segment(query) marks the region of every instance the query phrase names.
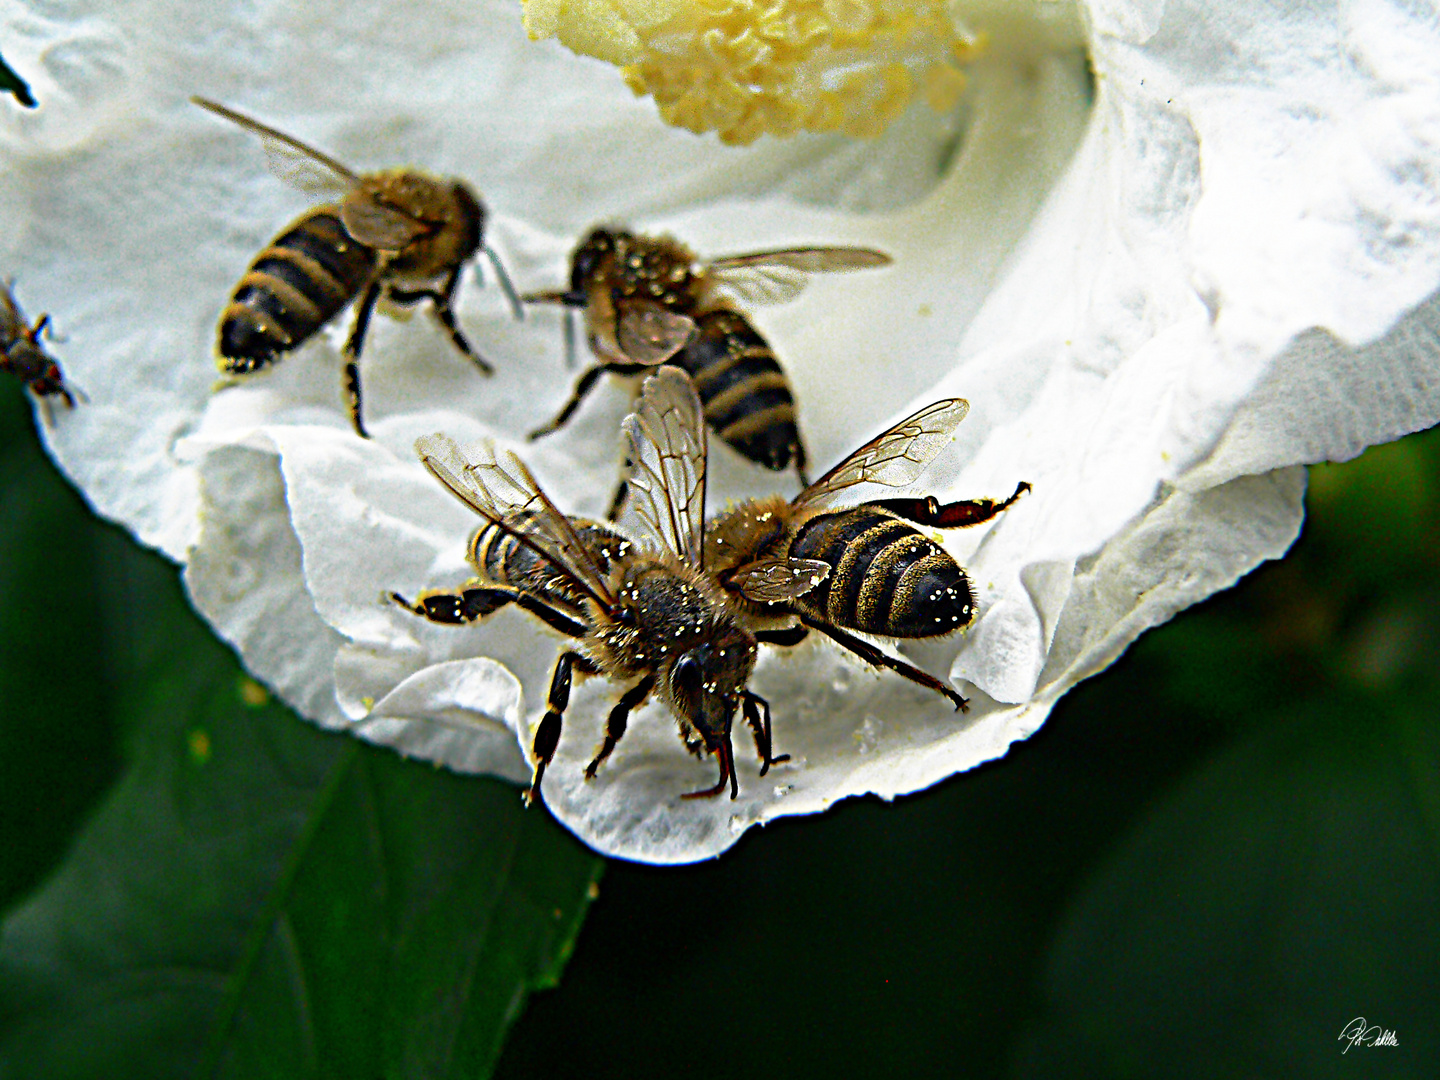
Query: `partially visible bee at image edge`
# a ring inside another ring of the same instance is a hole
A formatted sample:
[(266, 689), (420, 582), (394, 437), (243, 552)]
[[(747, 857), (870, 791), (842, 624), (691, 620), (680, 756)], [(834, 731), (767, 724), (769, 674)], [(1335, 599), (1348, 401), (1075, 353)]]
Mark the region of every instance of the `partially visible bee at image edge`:
[(371, 314), (379, 301), (404, 308), (424, 302), (455, 348), (487, 375), (494, 369), (469, 343), (454, 319), (453, 301), (463, 267), (482, 249), (490, 259), (518, 319), (524, 312), (495, 253), (483, 243), (484, 207), (466, 183), (406, 168), (359, 174), (315, 148), (218, 103), (196, 96), (192, 102), (262, 138), (271, 172), (301, 190), (338, 199), (306, 210), (259, 253), (236, 287), (219, 323), (217, 351), (222, 372), (243, 376), (270, 366), (283, 354), (298, 348), (359, 296), (353, 327), (344, 345), (344, 384), (352, 425), (359, 435), (369, 437), (363, 421), (359, 361)]
[(969, 576), (953, 557), (916, 526), (946, 529), (981, 525), (1005, 511), (1032, 487), (1023, 481), (1006, 500), (978, 499), (941, 504), (934, 496), (874, 500), (846, 508), (831, 508), (828, 501), (841, 491), (866, 483), (899, 488), (915, 481), (968, 412), (968, 402), (958, 398), (938, 401), (911, 415), (855, 451), (792, 500), (779, 496), (746, 500), (713, 520), (706, 534), (706, 565), (755, 633), (769, 631), (766, 639), (776, 644), (796, 645), (814, 629), (873, 666), (888, 668), (947, 697), (961, 711), (968, 702), (947, 683), (855, 636), (850, 631), (891, 639), (939, 638), (970, 626), (977, 612)]
[[(530, 434), (532, 440), (560, 429), (571, 417), (604, 373), (635, 375), (664, 362), (685, 370), (694, 381), (710, 428), (742, 456), (775, 472), (793, 466), (805, 487), (807, 458), (797, 425), (794, 394), (772, 348), (741, 310), (743, 306), (779, 303), (795, 298), (813, 274), (881, 267), (890, 263), (890, 256), (867, 248), (825, 247), (778, 249), (702, 262), (692, 250), (669, 237), (651, 237), (605, 227), (593, 229), (572, 254), (570, 287), (567, 291), (534, 293), (521, 298), (528, 303), (558, 303), (567, 309), (566, 361), (573, 355), (572, 310), (583, 310), (589, 343), (599, 362), (582, 373), (565, 405), (551, 422)], [(624, 489), (616, 495), (610, 517), (617, 516)]]
[(49, 400), (54, 397), (61, 398), (69, 409), (74, 407), (78, 392), (67, 383), (56, 361), (44, 351), (39, 338), (49, 327), (49, 316), (43, 313), (32, 326), (28, 324), (13, 294), (13, 282), (0, 282), (0, 369), (21, 379), (40, 403), (46, 422), (50, 423)]
[(706, 449), (701, 406), (687, 375), (665, 367), (646, 381), (638, 408), (623, 424), (633, 465), (631, 519), (642, 540), (638, 543), (607, 525), (560, 513), (516, 456), (484, 442), (471, 458), (443, 434), (422, 437), (415, 448), (430, 473), (485, 521), (470, 543), (469, 558), (478, 576), (456, 590), (426, 590), (413, 602), (394, 592), (387, 599), (432, 622), (455, 625), (478, 620), (512, 603), (576, 643), (560, 653), (553, 669), (545, 713), (533, 737), (534, 775), (525, 800), (538, 796), (545, 771), (558, 746), (573, 677), (600, 675), (628, 685), (607, 717), (603, 741), (584, 773), (591, 780), (626, 732), (629, 715), (653, 693), (669, 708), (691, 753), (717, 756), (721, 775), (714, 786), (682, 797), (714, 797), (728, 786), (733, 800), (739, 792), (730, 733), (738, 714), (752, 729), (763, 774), (788, 756), (773, 756), (769, 704), (746, 687), (763, 637), (747, 630), (703, 565)]

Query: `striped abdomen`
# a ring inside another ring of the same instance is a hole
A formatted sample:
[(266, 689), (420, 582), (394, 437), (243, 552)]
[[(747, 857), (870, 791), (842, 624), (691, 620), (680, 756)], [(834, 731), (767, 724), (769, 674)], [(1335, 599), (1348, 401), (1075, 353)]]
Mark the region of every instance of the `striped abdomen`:
[(815, 589), (792, 602), (797, 611), (836, 626), (893, 638), (922, 638), (946, 634), (968, 625), (974, 617), (974, 598), (965, 571), (945, 551), (908, 522), (881, 508), (863, 506), (820, 516), (801, 526), (789, 548), (789, 556), (819, 560), (832, 566), (830, 576)]
[[(475, 533), (471, 543), (470, 560), (485, 580), (525, 591), (582, 622), (588, 621), (584, 592), (574, 586), (571, 579), (533, 548), (520, 541), (516, 536), (492, 524), (484, 526)], [(633, 548), (632, 542), (603, 525), (580, 518), (571, 521), (601, 573), (608, 576), (611, 566)], [(518, 515), (510, 522), (523, 532), (527, 515)]]
[(257, 257), (239, 283), (220, 320), (218, 348), (224, 372), (243, 374), (272, 363), (279, 354), (297, 348), (349, 303), (373, 276), (377, 261), (376, 251), (353, 240), (344, 229), (336, 207), (325, 205), (308, 211), (277, 236)]
[(803, 472), (806, 459), (795, 422), (795, 404), (789, 385), (770, 347), (743, 315), (725, 308), (696, 315), (698, 335), (669, 362), (684, 368), (694, 381), (708, 425), (717, 435), (749, 459), (778, 472), (793, 463)]

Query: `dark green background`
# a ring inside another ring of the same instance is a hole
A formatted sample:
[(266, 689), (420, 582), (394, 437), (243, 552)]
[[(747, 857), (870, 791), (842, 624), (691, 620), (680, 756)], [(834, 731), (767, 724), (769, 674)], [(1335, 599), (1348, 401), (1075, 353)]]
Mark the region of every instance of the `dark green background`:
[[(1141, 640), (1113, 669), (1065, 698), (1040, 733), (1000, 761), (891, 806), (865, 799), (751, 833), (721, 861), (678, 870), (599, 863), (540, 811), (522, 813), (514, 787), (450, 775), (312, 728), (274, 703), (255, 704), (232, 657), (184, 606), (174, 569), (91, 517), (38, 450), (21, 388), (7, 382), (0, 393), (0, 618), (4, 618), (0, 668), (0, 1077), (331, 1076), (539, 1077), (962, 1076), (1270, 1077), (1440, 1076), (1440, 676), (1440, 433), (1429, 432), (1312, 473), (1307, 531), (1291, 555)], [(1342, 1048), (1340, 1029), (1358, 1015), (1395, 1032), (1399, 1046)]]

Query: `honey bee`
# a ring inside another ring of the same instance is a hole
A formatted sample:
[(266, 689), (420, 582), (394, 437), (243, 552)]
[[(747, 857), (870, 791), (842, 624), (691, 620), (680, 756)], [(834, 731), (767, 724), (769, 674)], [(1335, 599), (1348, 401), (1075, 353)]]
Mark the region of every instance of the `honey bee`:
[(423, 464), (448, 490), (485, 520), (470, 544), (469, 559), (479, 575), (456, 591), (429, 590), (412, 602), (395, 592), (389, 599), (417, 615), (438, 623), (467, 624), (513, 602), (577, 643), (560, 654), (553, 670), (545, 712), (533, 740), (534, 773), (525, 801), (537, 796), (546, 767), (557, 749), (573, 676), (601, 675), (629, 684), (608, 716), (602, 745), (584, 772), (591, 779), (625, 733), (630, 712), (654, 693), (673, 713), (687, 748), (697, 756), (716, 755), (721, 773), (715, 786), (683, 797), (717, 796), (728, 784), (732, 800), (739, 791), (730, 736), (737, 711), (753, 730), (763, 775), (787, 756), (773, 757), (769, 704), (747, 689), (760, 639), (744, 627), (703, 564), (706, 445), (700, 404), (686, 375), (665, 367), (646, 382), (637, 410), (624, 422), (634, 476), (632, 518), (645, 538), (638, 544), (607, 525), (565, 515), (556, 508), (518, 457), (486, 443), (472, 461), (445, 435), (422, 437), (415, 446)]
[(20, 378), (41, 403), (48, 424), (49, 418), (49, 398), (59, 396), (72, 409), (75, 404), (77, 390), (67, 384), (56, 361), (45, 352), (40, 342), (40, 336), (49, 326), (49, 316), (43, 313), (32, 326), (28, 325), (13, 295), (11, 282), (0, 283), (0, 369)]
[(230, 375), (244, 375), (269, 366), (283, 354), (301, 346), (357, 297), (361, 297), (345, 347), (344, 385), (352, 423), (357, 433), (368, 438), (362, 417), (359, 358), (372, 312), (379, 301), (404, 308), (429, 300), (429, 310), (456, 348), (488, 376), (494, 369), (469, 343), (455, 321), (452, 304), (463, 267), (482, 249), (491, 262), (518, 319), (524, 312), (496, 254), (482, 242), (485, 208), (466, 183), (406, 168), (359, 174), (315, 148), (218, 103), (196, 96), (191, 101), (262, 138), (272, 173), (310, 194), (324, 194), (335, 200), (307, 210), (283, 230), (256, 257), (236, 287), (219, 323), (217, 352), (221, 371)]
[(977, 499), (942, 504), (933, 496), (884, 499), (836, 510), (826, 507), (832, 495), (865, 482), (896, 488), (912, 483), (941, 449), (970, 407), (963, 399), (945, 399), (929, 405), (856, 450), (791, 501), (779, 496), (750, 500), (727, 511), (710, 525), (705, 538), (706, 566), (753, 632), (768, 628), (764, 641), (793, 646), (815, 629), (873, 666), (888, 668), (945, 696), (963, 711), (968, 702), (948, 684), (848, 632), (855, 631), (892, 639), (933, 638), (966, 628), (975, 618), (975, 599), (968, 576), (953, 557), (916, 527), (959, 528), (987, 522), (1011, 506), (1031, 485), (1022, 481), (1007, 500)]
[[(760, 252), (703, 262), (690, 249), (667, 237), (649, 237), (603, 227), (593, 230), (572, 255), (570, 287), (567, 291), (534, 293), (521, 298), (529, 303), (557, 303), (567, 307), (566, 360), (573, 358), (573, 309), (584, 309), (588, 340), (599, 362), (581, 374), (568, 401), (550, 423), (529, 434), (532, 440), (557, 430), (567, 422), (604, 372), (632, 376), (663, 362), (678, 366), (693, 378), (710, 428), (741, 455), (776, 472), (794, 465), (802, 486), (806, 486), (806, 455), (797, 426), (793, 393), (772, 349), (735, 304), (778, 303), (798, 295), (810, 274), (885, 266), (890, 256), (870, 249), (842, 247), (799, 248)], [(622, 487), (611, 513), (618, 512)]]

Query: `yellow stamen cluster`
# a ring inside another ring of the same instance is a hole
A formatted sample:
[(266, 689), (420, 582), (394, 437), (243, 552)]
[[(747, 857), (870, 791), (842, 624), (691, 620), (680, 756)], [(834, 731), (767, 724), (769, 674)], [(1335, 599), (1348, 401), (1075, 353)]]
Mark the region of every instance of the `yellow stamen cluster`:
[(618, 64), (636, 94), (652, 94), (666, 122), (698, 133), (715, 130), (724, 143), (748, 144), (763, 134), (787, 136), (803, 130), (874, 137), (899, 115), (918, 92), (937, 112), (953, 108), (965, 83), (961, 65), (976, 55), (981, 43), (955, 23), (946, 0), (634, 0), (525, 0), (526, 27), (533, 38), (555, 36), (573, 50)]

